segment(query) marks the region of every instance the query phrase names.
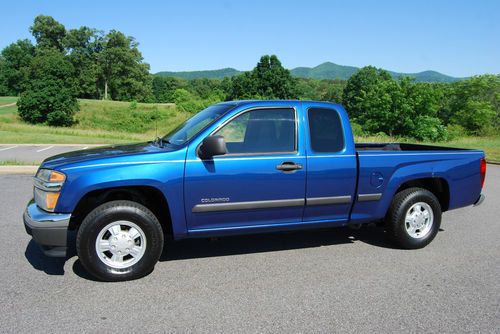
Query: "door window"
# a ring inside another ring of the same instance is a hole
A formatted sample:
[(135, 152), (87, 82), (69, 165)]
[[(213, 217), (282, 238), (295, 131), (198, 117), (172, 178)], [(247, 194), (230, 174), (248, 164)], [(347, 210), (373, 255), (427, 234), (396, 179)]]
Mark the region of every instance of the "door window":
[(296, 149), (296, 126), (295, 113), (294, 109), (288, 108), (269, 108), (267, 109), (257, 109), (249, 111), (239, 115), (214, 134), (224, 136), (226, 143), (228, 154), (248, 154), (261, 153), (284, 152), (294, 152)]
[(340, 117), (336, 110), (323, 108), (312, 108), (308, 110), (308, 115), (311, 147), (314, 152), (328, 152), (332, 153), (341, 151), (344, 147), (344, 137)]

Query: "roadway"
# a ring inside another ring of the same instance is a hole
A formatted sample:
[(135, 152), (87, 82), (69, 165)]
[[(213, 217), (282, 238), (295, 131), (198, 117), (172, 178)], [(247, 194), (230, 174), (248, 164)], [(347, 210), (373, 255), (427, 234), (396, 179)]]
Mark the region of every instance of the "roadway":
[(31, 177), (18, 175), (1, 175), (0, 232), (0, 333), (70, 333), (95, 332), (194, 333), (402, 333), (498, 333), (500, 328), (500, 222), (497, 211), (500, 200), (500, 167), (488, 165), (485, 193), (487, 198), (481, 206), (456, 210), (444, 214), (441, 231), (430, 245), (423, 249), (407, 251), (393, 248), (385, 240), (382, 228), (365, 227), (358, 231), (338, 229), (221, 238), (217, 240), (187, 240), (169, 243), (153, 273), (140, 280), (120, 283), (103, 283), (92, 280), (84, 271), (73, 250), (68, 259), (45, 258), (24, 230), (21, 215), (32, 194)]

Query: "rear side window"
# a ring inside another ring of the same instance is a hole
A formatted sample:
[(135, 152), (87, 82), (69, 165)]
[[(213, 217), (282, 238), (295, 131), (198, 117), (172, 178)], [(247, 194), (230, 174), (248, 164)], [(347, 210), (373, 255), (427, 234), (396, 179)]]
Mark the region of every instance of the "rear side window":
[(271, 108), (269, 109), (257, 109), (246, 112), (233, 119), (215, 134), (225, 137), (226, 145), (229, 154), (245, 154), (260, 153), (283, 152), (294, 152), (296, 140), (295, 135), (295, 110), (286, 108)]
[(310, 108), (308, 111), (309, 129), (310, 133), (311, 145), (312, 150), (316, 152), (340, 152), (344, 147), (344, 136), (340, 118), (338, 113), (335, 109), (319, 108)]

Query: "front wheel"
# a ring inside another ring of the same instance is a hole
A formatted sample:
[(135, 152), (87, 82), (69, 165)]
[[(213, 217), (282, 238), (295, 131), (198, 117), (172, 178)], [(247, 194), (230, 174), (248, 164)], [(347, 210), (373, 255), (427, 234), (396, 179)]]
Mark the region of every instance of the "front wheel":
[(422, 248), (429, 244), (435, 237), (440, 227), (441, 219), (441, 207), (439, 202), (435, 195), (426, 189), (418, 188), (408, 188), (396, 194), (392, 202), (386, 218), (386, 230), (389, 236), (399, 247), (407, 249), (415, 249)]
[(162, 228), (155, 215), (147, 208), (135, 202), (127, 201), (113, 201), (101, 205), (92, 211), (84, 220), (78, 231), (76, 245), (79, 258), (84, 268), (93, 276), (104, 281), (119, 281), (135, 279), (146, 275), (152, 271), (162, 252), (164, 239)]

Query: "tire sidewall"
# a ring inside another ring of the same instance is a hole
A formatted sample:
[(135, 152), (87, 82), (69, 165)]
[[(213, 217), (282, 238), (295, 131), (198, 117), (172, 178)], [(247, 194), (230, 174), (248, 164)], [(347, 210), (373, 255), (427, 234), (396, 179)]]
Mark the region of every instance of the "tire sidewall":
[[(83, 265), (88, 271), (99, 279), (107, 281), (111, 280), (115, 281), (135, 279), (146, 275), (151, 271), (158, 260), (163, 248), (163, 234), (156, 218), (149, 212), (149, 214), (135, 205), (131, 206), (122, 204), (112, 205), (110, 203), (103, 208), (99, 207), (89, 214), (80, 227), (77, 248), (78, 255)], [(98, 255), (95, 247), (97, 238), (102, 229), (110, 223), (122, 220), (129, 221), (134, 223), (140, 227), (144, 233), (146, 240), (146, 247), (145, 252), (141, 259), (133, 265), (127, 268), (114, 268), (109, 266), (102, 261)]]
[[(402, 243), (405, 248), (420, 248), (424, 247), (432, 241), (439, 231), (441, 220), (441, 210), (440, 203), (434, 195), (426, 190), (421, 189), (408, 195), (403, 201), (397, 210), (396, 214), (397, 220), (395, 225), (396, 233), (400, 238), (400, 243)], [(408, 233), (405, 226), (405, 220), (407, 212), (414, 204), (420, 202), (426, 203), (431, 207), (433, 216), (433, 223), (431, 229), (427, 235), (421, 238), (413, 238)]]

